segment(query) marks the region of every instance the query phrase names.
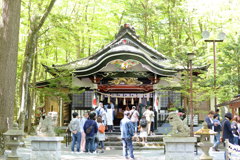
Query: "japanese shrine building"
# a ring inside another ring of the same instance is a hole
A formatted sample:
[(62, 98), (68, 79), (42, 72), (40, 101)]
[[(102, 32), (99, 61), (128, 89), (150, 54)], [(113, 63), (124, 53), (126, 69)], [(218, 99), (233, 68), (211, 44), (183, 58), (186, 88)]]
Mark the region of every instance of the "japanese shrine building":
[[(158, 121), (162, 120), (161, 116), (168, 112), (169, 108), (174, 107), (178, 108), (187, 106), (187, 101), (176, 88), (180, 88), (180, 80), (181, 72), (185, 69), (182, 67), (174, 67), (165, 56), (140, 40), (135, 31), (134, 28), (127, 24), (125, 24), (120, 30), (113, 41), (91, 56), (62, 65), (44, 66), (48, 72), (57, 78), (59, 74), (66, 72), (69, 73), (72, 78), (72, 86), (86, 90), (80, 94), (73, 94), (69, 95), (71, 99), (71, 103), (58, 102), (54, 97), (46, 97), (45, 108), (46, 112), (53, 111), (59, 112), (60, 116), (60, 124), (69, 121), (71, 117), (71, 113), (76, 111), (81, 114), (87, 110), (92, 109), (92, 101), (95, 96), (98, 101), (111, 102), (115, 103), (116, 117), (121, 118), (122, 111), (127, 107), (131, 108), (134, 104), (141, 113), (144, 111), (144, 106), (151, 104), (158, 113)], [(38, 82), (36, 87), (44, 87), (48, 85), (47, 81), (42, 82)], [(208, 101), (201, 105), (203, 110), (208, 110), (209, 106)], [(198, 69), (207, 70), (206, 66), (202, 67), (198, 67)]]

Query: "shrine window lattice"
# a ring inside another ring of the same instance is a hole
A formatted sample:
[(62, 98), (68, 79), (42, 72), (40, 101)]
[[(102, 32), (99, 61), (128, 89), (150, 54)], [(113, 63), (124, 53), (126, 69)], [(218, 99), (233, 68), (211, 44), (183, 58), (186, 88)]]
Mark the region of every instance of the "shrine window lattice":
[(161, 98), (160, 102), (162, 104), (160, 104), (162, 109), (166, 109), (170, 107), (177, 107), (177, 108), (182, 106), (181, 99), (181, 94), (180, 92), (172, 91), (160, 91)]
[(93, 91), (86, 91), (80, 94), (73, 94), (72, 97), (72, 109), (75, 109), (88, 108), (92, 107), (92, 99)]

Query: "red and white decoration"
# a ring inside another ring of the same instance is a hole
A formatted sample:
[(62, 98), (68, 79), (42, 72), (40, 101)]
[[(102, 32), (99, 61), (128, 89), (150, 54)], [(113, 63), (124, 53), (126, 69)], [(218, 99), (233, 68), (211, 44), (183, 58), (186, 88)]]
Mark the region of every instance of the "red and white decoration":
[(94, 94), (92, 102), (92, 106), (93, 108), (97, 107), (97, 99), (95, 94)]

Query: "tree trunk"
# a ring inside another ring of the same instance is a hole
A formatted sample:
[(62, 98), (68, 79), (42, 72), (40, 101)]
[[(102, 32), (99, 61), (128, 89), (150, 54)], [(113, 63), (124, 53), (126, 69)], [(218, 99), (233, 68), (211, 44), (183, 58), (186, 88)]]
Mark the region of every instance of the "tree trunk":
[[(32, 89), (31, 96), (29, 93), (29, 100), (31, 97), (31, 101), (28, 103), (30, 104), (28, 108), (28, 118), (27, 129), (27, 133), (29, 134), (31, 133), (32, 123), (31, 124), (32, 120), (32, 115), (34, 110), (35, 112), (36, 100), (36, 90), (34, 89)], [(38, 57), (36, 53), (34, 60), (34, 67), (33, 82), (31, 83), (35, 84), (36, 82), (37, 73)]]
[[(33, 35), (34, 32), (31, 32), (28, 37), (27, 43), (25, 51), (24, 61), (22, 69), (22, 72), (20, 86), (21, 90), (20, 97), (21, 101), (20, 99), (21, 104), (18, 115), (21, 129), (24, 129), (25, 119), (26, 114), (27, 110), (26, 109), (28, 105), (28, 98), (29, 84), (31, 77), (33, 61), (34, 49), (35, 51), (36, 45), (37, 35)], [(23, 114), (22, 115), (22, 116), (19, 115)]]
[(33, 59), (35, 51), (36, 46), (36, 42), (38, 38), (38, 34), (45, 21), (53, 7), (56, 0), (51, 0), (51, 1), (48, 7), (42, 17), (39, 19), (37, 16), (33, 18), (30, 27), (30, 33), (29, 33), (26, 45), (25, 52), (24, 60), (21, 77), (20, 87), (21, 91), (20, 96), (20, 108), (18, 114), (18, 118), (21, 123), (20, 125), (23, 130), (24, 128), (25, 120), (25, 116), (19, 116), (22, 115), (26, 115), (26, 109), (28, 101), (28, 91), (29, 85), (31, 78), (32, 67), (33, 63)]
[(0, 155), (4, 154), (4, 142), (2, 137), (2, 133), (6, 132), (8, 128), (12, 124), (14, 113), (15, 92), (16, 84), (16, 72), (17, 66), (18, 46), (19, 28), (20, 20), (20, 14), (21, 0), (3, 0), (2, 5), (2, 21), (0, 24), (0, 141)]

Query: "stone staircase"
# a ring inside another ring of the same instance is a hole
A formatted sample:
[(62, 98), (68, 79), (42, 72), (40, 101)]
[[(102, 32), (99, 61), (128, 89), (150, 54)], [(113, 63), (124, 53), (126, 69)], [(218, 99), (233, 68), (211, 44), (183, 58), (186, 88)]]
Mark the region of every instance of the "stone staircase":
[[(137, 137), (132, 138), (134, 139), (133, 142), (134, 150), (160, 150), (164, 149), (163, 136), (161, 135), (153, 135), (155, 136), (151, 136), (147, 137), (147, 143), (143, 143), (143, 142), (136, 141)], [(120, 127), (118, 126), (114, 126), (114, 131), (110, 133), (111, 132), (106, 132), (106, 140), (104, 144), (106, 149), (122, 150), (122, 143), (120, 134)]]

